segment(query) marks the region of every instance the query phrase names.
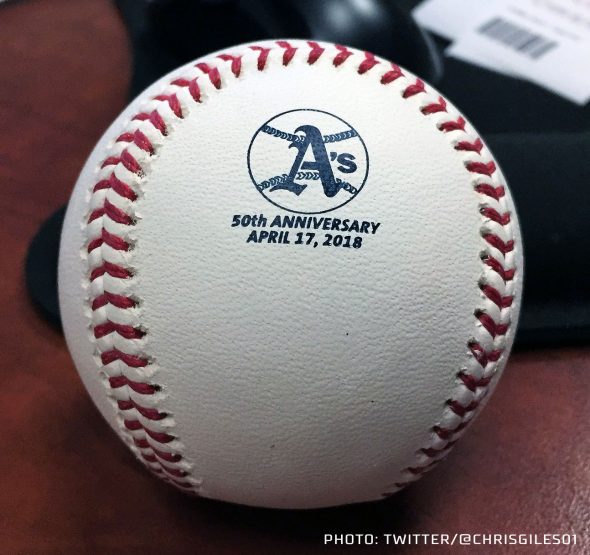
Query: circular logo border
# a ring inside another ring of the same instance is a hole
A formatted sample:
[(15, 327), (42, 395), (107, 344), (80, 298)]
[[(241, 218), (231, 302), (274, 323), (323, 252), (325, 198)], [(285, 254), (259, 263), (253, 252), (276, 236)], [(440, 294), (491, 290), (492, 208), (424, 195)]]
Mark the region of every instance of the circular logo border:
[[(357, 197), (365, 186), (369, 171), (369, 154), (365, 143), (360, 134), (347, 122), (343, 119), (331, 113), (324, 110), (309, 108), (298, 108), (285, 111), (278, 114), (265, 121), (255, 132), (250, 142), (247, 153), (247, 164), (250, 177), (257, 191), (264, 199), (280, 209), (293, 213), (304, 214), (308, 215), (313, 214), (324, 214), (343, 207)], [(258, 184), (254, 178), (251, 168), (250, 159), (251, 151), (254, 141), (264, 126), (269, 124), (272, 121), (286, 114), (301, 111), (307, 111), (323, 113), (340, 121), (357, 133), (357, 136), (363, 147), (366, 157), (366, 170), (361, 184), (356, 194), (343, 203), (333, 208), (321, 211), (307, 212), (299, 211), (287, 208), (278, 204), (266, 196), (263, 192), (258, 189)]]

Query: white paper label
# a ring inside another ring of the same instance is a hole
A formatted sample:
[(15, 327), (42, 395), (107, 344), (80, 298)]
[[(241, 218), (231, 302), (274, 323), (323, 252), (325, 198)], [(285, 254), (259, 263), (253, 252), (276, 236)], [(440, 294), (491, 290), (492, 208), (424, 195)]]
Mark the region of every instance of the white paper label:
[[(447, 50), (447, 54), (487, 68), (528, 79), (579, 104), (583, 104), (590, 100), (590, 0), (491, 0), (485, 3), (462, 0), (429, 0), (416, 9), (415, 16), (422, 25), (455, 41)], [(443, 33), (441, 27), (446, 25), (446, 29)]]
[(449, 40), (454, 41), (465, 32), (469, 31), (474, 21), (479, 20), (487, 13), (493, 13), (500, 2), (496, 0), (458, 0), (424, 0), (412, 12), (413, 17), (420, 25)]

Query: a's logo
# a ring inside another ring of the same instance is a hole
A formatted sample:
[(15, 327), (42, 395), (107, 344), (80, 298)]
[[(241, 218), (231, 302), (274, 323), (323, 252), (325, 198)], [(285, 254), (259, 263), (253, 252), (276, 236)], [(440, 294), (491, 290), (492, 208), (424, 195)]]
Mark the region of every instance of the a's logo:
[(360, 192), (366, 180), (368, 172), (368, 155), (364, 142), (355, 129), (339, 117), (320, 110), (300, 109), (282, 113), (270, 119), (257, 130), (248, 149), (248, 164), (250, 175), (258, 191), (270, 202), (289, 211), (307, 214), (328, 212), (346, 204)]

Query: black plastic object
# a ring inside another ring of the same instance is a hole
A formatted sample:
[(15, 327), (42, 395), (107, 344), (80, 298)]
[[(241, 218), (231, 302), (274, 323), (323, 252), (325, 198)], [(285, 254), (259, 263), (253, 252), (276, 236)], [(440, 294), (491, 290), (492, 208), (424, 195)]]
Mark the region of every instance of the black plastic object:
[(587, 342), (590, 338), (590, 289), (589, 285), (590, 267), (590, 216), (590, 133), (539, 133), (490, 134), (487, 138), (488, 145), (501, 164), (512, 192), (519, 215), (523, 237), (525, 257), (525, 287), (519, 334), (520, 343), (555, 344), (567, 342)]
[(57, 327), (61, 324), (60, 320), (57, 287), (57, 270), (60, 236), (66, 207), (62, 207), (52, 214), (41, 226), (30, 244), (25, 264), (26, 285), (34, 303), (46, 319)]
[(390, 0), (119, 0), (115, 0), (127, 24), (134, 48), (134, 69), (131, 91), (133, 97), (165, 73), (202, 55), (237, 44), (276, 38), (298, 38), (330, 41), (366, 50), (395, 61), (431, 83), (436, 83), (442, 75), (442, 59), (431, 38), (418, 27), (409, 13)]

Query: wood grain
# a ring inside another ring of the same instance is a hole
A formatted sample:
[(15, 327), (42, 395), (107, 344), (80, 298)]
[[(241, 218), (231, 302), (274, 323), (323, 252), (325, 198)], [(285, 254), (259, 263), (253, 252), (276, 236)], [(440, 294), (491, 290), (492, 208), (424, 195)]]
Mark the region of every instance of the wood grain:
[[(590, 553), (590, 348), (575, 348), (516, 352), (494, 397), (476, 424), (444, 463), (420, 482), (386, 502), (313, 512), (267, 511), (187, 498), (151, 478), (135, 461), (103, 421), (84, 392), (60, 334), (41, 320), (26, 296), (22, 272), (27, 245), (43, 219), (66, 200), (84, 160), (101, 133), (124, 105), (131, 63), (125, 33), (115, 9), (105, 0), (32, 0), (0, 5), (0, 122), (0, 172), (2, 217), (0, 221), (0, 311), (2, 448), (0, 456), (0, 553), (273, 553), (386, 553), (394, 550), (382, 544), (369, 548), (325, 548), (322, 544), (323, 533), (450, 533), (460, 532), (483, 533), (578, 533), (575, 548), (472, 548), (474, 553)], [(423, 546), (395, 550), (399, 553), (449, 552), (448, 548)]]

